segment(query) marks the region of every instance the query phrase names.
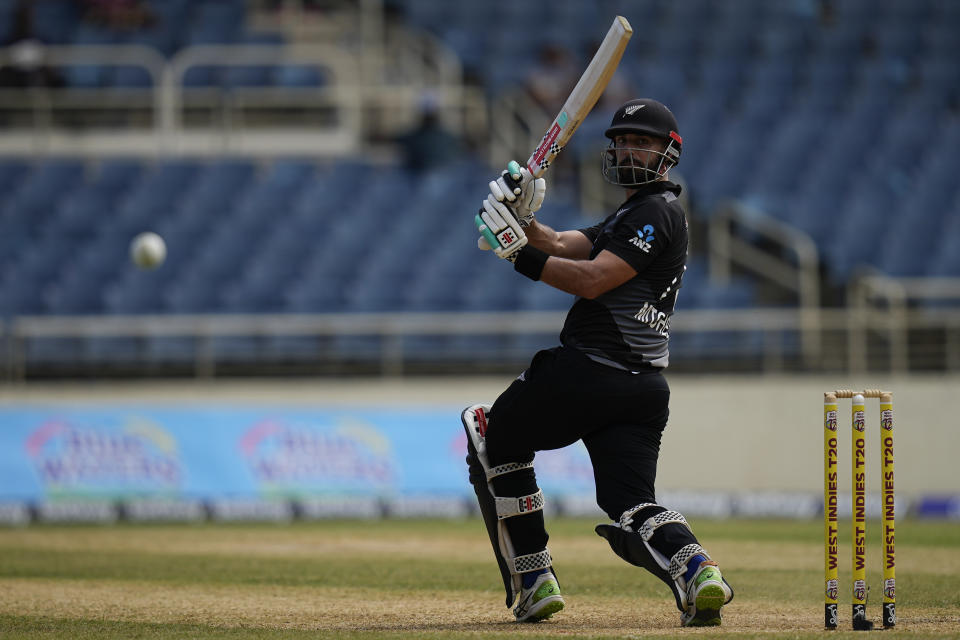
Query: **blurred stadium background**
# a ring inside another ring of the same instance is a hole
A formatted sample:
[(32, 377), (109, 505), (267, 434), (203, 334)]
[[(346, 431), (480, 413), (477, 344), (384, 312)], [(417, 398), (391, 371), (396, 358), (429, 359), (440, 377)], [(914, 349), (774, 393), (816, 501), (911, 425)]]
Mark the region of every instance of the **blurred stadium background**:
[[(239, 395), (210, 396), (216, 406), (171, 416), (154, 409), (172, 397), (138, 394), (154, 432), (129, 425), (122, 384), (98, 406), (65, 413), (55, 393), (31, 396), (29, 385), (49, 381), (144, 379), (235, 380), (242, 376), (309, 376), (311, 380), (384, 376), (395, 381), (439, 374), (515, 375), (537, 348), (554, 344), (570, 296), (520, 278), (476, 247), (472, 212), (486, 192), (486, 181), (510, 158), (526, 159), (617, 13), (626, 16), (636, 31), (611, 86), (551, 173), (543, 219), (555, 227), (587, 226), (617, 204), (620, 193), (599, 178), (602, 132), (620, 101), (642, 95), (664, 100), (677, 114), (685, 144), (677, 179), (685, 185), (693, 249), (673, 326), (671, 372), (830, 375), (830, 388), (869, 379), (950, 379), (960, 368), (960, 3), (954, 0), (604, 0), (449, 2), (442, 0), (0, 0), (0, 348), (6, 430), (25, 469), (44, 457), (42, 441), (25, 459), (23, 442), (39, 433), (59, 457), (73, 445), (97, 456), (112, 448), (107, 468), (132, 464), (115, 433), (140, 433), (157, 453), (213, 410), (218, 425)], [(6, 476), (3, 497), (139, 494), (179, 495), (178, 483), (139, 475), (140, 488), (104, 476), (75, 483), (26, 471)], [(153, 272), (129, 264), (128, 242), (145, 229), (161, 233), (168, 245), (168, 261)], [(928, 426), (950, 423), (949, 396), (941, 385)], [(303, 491), (330, 493), (313, 475)], [(70, 440), (51, 423), (88, 435)], [(318, 424), (341, 424), (322, 408)], [(809, 490), (799, 480), (774, 489)], [(438, 412), (425, 390), (422, 411)], [(26, 501), (7, 512), (23, 520)], [(284, 425), (312, 420), (292, 413)], [(937, 507), (958, 515), (957, 501)], [(361, 435), (349, 442), (378, 446)], [(37, 485), (20, 492), (22, 477)]]

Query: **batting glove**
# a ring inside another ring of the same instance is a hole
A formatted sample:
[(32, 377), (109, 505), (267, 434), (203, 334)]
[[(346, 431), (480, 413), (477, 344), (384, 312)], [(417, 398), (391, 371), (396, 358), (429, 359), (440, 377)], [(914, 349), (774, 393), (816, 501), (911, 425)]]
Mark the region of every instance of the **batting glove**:
[[(520, 249), (528, 243), (527, 237), (514, 213), (506, 206), (491, 196), (483, 201), (481, 209), (475, 217), (475, 224), (482, 235), (477, 244), (482, 249), (492, 247), (494, 252), (499, 257), (514, 262)], [(490, 247), (483, 247), (484, 243)]]
[(526, 227), (533, 221), (535, 212), (539, 210), (545, 198), (546, 183), (544, 178), (534, 178), (527, 168), (522, 167), (515, 161), (510, 161), (500, 177), (489, 183), (490, 193), (494, 199), (507, 205), (514, 211), (522, 226)]

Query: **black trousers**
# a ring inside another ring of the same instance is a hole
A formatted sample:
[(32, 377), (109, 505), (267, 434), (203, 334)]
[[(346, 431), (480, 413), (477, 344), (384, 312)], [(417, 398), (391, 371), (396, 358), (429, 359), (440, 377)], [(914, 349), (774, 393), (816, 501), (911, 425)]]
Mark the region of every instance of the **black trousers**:
[[(590, 456), (595, 478), (597, 504), (616, 522), (624, 511), (641, 503), (656, 502), (655, 483), (661, 436), (669, 414), (669, 386), (659, 369), (653, 368), (636, 373), (627, 372), (594, 362), (574, 348), (558, 347), (537, 353), (526, 371), (501, 394), (491, 408), (486, 436), (487, 451), (490, 465), (532, 461), (536, 451), (558, 449), (582, 439)], [(516, 552), (521, 555), (542, 550), (547, 542), (542, 511), (507, 519), (507, 525)], [(538, 490), (534, 470), (504, 474), (492, 480), (497, 496), (517, 497), (534, 493)], [(658, 550), (670, 557), (684, 545), (697, 541), (687, 528), (670, 526), (669, 536), (655, 535)]]

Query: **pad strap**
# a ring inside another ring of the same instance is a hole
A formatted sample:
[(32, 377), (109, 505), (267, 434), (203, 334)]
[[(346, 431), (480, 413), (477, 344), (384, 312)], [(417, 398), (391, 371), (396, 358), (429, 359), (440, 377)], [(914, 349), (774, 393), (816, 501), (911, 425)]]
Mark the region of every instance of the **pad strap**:
[(529, 462), (525, 463), (509, 463), (497, 466), (486, 470), (486, 478), (489, 481), (498, 476), (525, 469), (533, 468), (533, 462)]
[(621, 516), (620, 521), (620, 526), (626, 531), (634, 531), (630, 526), (633, 522), (633, 516), (640, 511), (646, 508), (660, 505), (653, 503), (641, 503), (624, 512)]
[(655, 530), (661, 526), (671, 523), (681, 524), (689, 529), (689, 526), (683, 515), (676, 511), (664, 511), (646, 520), (639, 528), (638, 532), (644, 541), (649, 541)]
[(544, 506), (544, 497), (542, 491), (538, 490), (536, 493), (525, 496), (515, 497), (495, 497), (497, 514), (499, 520), (515, 516), (526, 514), (535, 511), (542, 510)]
[(516, 557), (513, 559), (514, 567), (514, 573), (525, 573), (550, 568), (552, 565), (552, 558), (548, 548), (536, 553)]
[(680, 549), (671, 559), (669, 564), (668, 571), (673, 579), (677, 580), (686, 573), (687, 563), (695, 554), (700, 554), (709, 560), (711, 558), (700, 544), (688, 544)]

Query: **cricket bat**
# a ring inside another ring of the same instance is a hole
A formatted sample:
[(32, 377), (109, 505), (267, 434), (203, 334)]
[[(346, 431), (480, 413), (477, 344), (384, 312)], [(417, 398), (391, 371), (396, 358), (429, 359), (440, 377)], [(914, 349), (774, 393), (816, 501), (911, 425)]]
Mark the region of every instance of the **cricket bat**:
[[(540, 142), (527, 161), (526, 165), (533, 178), (540, 178), (545, 174), (551, 163), (558, 155), (593, 108), (614, 74), (633, 31), (627, 19), (617, 15), (594, 56)], [(493, 246), (494, 238), (491, 233), (489, 238), (482, 232), (483, 236), (477, 245), (484, 250)], [(512, 165), (519, 173), (519, 167), (512, 161), (508, 167)]]
[(541, 177), (547, 170), (553, 160), (560, 152), (592, 109), (610, 81), (620, 61), (626, 46), (633, 32), (631, 25), (624, 16), (617, 16), (596, 53), (540, 142), (527, 161), (527, 168), (535, 178)]

